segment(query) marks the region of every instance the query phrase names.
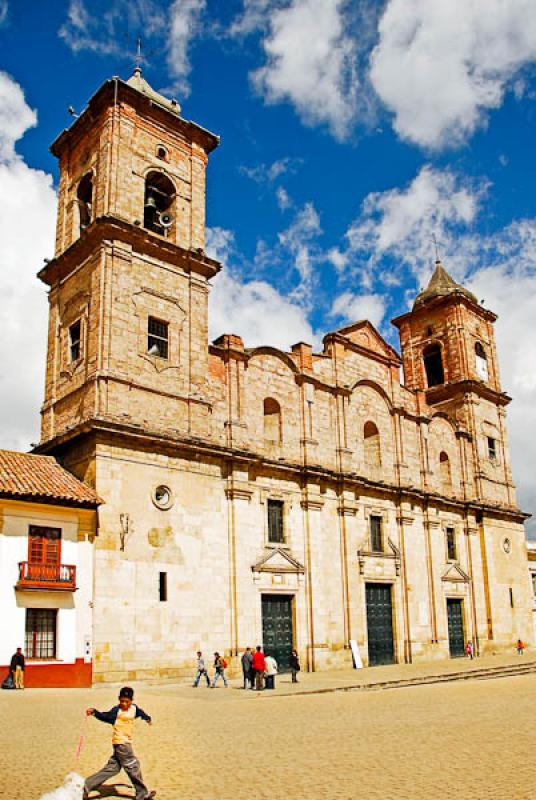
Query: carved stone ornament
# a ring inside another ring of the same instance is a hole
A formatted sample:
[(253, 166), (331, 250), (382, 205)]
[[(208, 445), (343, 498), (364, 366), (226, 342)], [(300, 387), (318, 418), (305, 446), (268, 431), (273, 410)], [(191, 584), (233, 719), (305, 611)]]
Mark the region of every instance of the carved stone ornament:
[(269, 573), (280, 574), (284, 573), (305, 574), (305, 566), (284, 550), (276, 548), (251, 567), (253, 573)]

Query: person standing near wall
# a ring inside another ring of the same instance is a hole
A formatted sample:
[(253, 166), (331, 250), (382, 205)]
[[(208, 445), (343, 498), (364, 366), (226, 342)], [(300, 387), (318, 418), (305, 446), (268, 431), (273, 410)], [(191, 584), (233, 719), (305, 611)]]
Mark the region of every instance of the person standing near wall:
[(244, 690), (250, 689), (254, 689), (253, 657), (250, 647), (247, 647), (241, 658), (242, 669), (243, 673), (243, 686)]
[(265, 658), (265, 669), (266, 685), (266, 689), (275, 689), (275, 677), (277, 674), (277, 663), (271, 652), (268, 652)]
[(24, 680), (25, 658), (20, 647), (18, 647), (15, 654), (12, 656), (11, 661), (10, 668), (13, 675), (16, 689), (24, 689)]
[(257, 646), (254, 654), (253, 655), (253, 666), (255, 678), (255, 687), (257, 691), (263, 690), (264, 686), (265, 660), (264, 654), (262, 651), (261, 646)]
[(292, 683), (298, 683), (297, 677), (297, 673), (301, 670), (298, 654), (294, 648), (291, 652), (289, 660), (289, 665), (291, 670), (292, 678)]

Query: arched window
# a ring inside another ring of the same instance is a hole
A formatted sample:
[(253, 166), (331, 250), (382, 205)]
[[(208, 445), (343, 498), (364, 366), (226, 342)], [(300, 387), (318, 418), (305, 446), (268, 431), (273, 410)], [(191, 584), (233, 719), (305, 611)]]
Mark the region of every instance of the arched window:
[(479, 377), (484, 380), (488, 380), (488, 370), (487, 357), (484, 349), (481, 343), (477, 341), (475, 345), (476, 370)]
[(378, 467), (381, 466), (381, 456), (380, 435), (377, 427), (372, 421), (367, 421), (364, 426), (364, 460), (366, 465)]
[(423, 351), (423, 357), (427, 380), (428, 387), (439, 385), (444, 383), (444, 375), (441, 352), (441, 346), (437, 343), (432, 344)]
[(80, 180), (77, 191), (77, 198), (79, 213), (80, 230), (82, 230), (89, 226), (92, 220), (93, 194), (93, 178), (92, 173), (88, 173)]
[(170, 179), (166, 175), (152, 170), (147, 176), (145, 182), (144, 213), (144, 227), (161, 235), (166, 235), (173, 225), (174, 221), (173, 209), (175, 197), (175, 189)]
[(271, 398), (264, 399), (264, 440), (268, 443), (280, 443), (282, 438), (281, 415), (281, 411), (279, 403), (275, 400)]
[(440, 479), (441, 483), (444, 488), (451, 488), (451, 471), (449, 458), (446, 452), (442, 451), (439, 458), (439, 469)]

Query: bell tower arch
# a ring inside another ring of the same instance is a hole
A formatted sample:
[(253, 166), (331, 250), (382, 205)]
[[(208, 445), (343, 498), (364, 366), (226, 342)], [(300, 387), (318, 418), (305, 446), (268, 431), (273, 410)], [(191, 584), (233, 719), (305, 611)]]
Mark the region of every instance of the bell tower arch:
[(41, 448), (51, 449), (104, 422), (125, 429), (150, 430), (166, 435), (208, 433), (209, 403), (206, 390), (208, 362), (207, 284), (221, 266), (205, 255), (205, 176), (209, 153), (219, 144), (219, 137), (181, 116), (180, 104), (154, 91), (137, 67), (127, 82), (115, 77), (103, 83), (75, 122), (58, 136), (50, 149), (59, 160), (60, 173), (55, 257), (38, 274), (48, 286), (50, 307), (45, 398), (42, 410)]

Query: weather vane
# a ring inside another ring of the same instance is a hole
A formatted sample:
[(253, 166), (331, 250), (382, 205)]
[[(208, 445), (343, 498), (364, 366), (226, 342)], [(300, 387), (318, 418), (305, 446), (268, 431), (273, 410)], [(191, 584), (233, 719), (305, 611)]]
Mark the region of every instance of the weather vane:
[(435, 254), (435, 259), (436, 263), (440, 261), (439, 250), (439, 245), (443, 243), (438, 241), (435, 232), (434, 232), (431, 237), (434, 244)]
[(142, 40), (140, 36), (138, 36), (136, 42), (136, 50), (135, 63), (136, 69), (141, 70), (141, 65), (143, 61), (142, 50)]

